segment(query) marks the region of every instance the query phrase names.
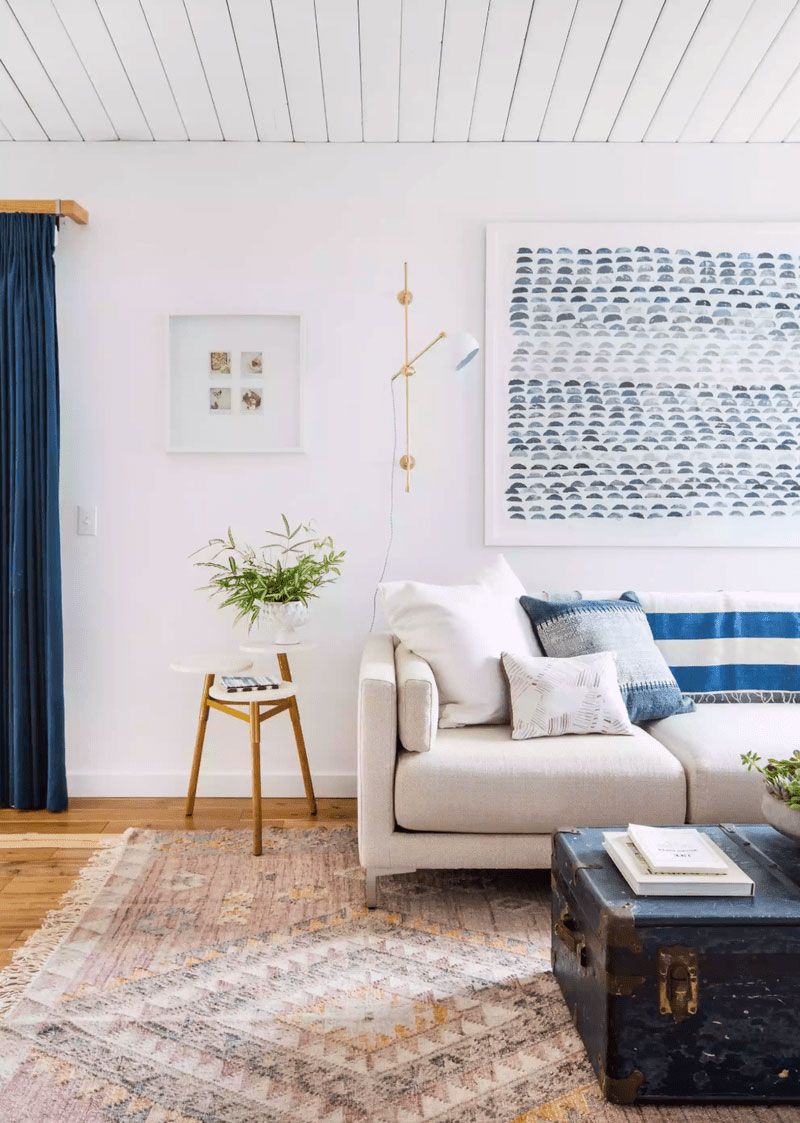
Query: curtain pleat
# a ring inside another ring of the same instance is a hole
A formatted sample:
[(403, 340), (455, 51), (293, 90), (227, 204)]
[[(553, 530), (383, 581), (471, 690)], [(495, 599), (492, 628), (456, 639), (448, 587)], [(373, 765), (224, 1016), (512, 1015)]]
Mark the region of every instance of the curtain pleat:
[(55, 218), (49, 215), (2, 214), (0, 222), (0, 662), (0, 806), (61, 811), (67, 806), (65, 759), (60, 544), (58, 492), (59, 452), (59, 388), (54, 260)]

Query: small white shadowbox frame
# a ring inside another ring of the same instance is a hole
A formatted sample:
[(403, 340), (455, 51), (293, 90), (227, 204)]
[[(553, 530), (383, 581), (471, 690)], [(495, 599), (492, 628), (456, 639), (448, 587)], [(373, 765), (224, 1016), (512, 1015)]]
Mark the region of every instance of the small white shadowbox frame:
[[(188, 313), (168, 316), (169, 384), (167, 450), (171, 453), (303, 453), (303, 382), (306, 356), (305, 323), (300, 313), (238, 314), (210, 314)], [(210, 357), (213, 352), (229, 352), (228, 374), (211, 370)], [(262, 354), (262, 370), (256, 373), (243, 369), (242, 355)], [(231, 407), (214, 410), (210, 408), (211, 390), (221, 388), (231, 391), (221, 399)], [(242, 395), (254, 392), (261, 395), (260, 408), (246, 409)]]

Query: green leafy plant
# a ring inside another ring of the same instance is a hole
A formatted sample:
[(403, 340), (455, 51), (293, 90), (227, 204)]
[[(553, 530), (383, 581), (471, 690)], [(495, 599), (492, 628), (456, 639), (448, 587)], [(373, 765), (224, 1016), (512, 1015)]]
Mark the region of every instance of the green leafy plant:
[(251, 628), (255, 623), (263, 605), (274, 603), (282, 604), (299, 601), (307, 605), (309, 600), (317, 597), (319, 588), (334, 582), (340, 575), (346, 551), (337, 551), (330, 536), (318, 537), (312, 525), (301, 523), (292, 529), (286, 516), (282, 515), (283, 531), (265, 531), (271, 540), (259, 547), (238, 543), (229, 527), (226, 537), (212, 539), (192, 556), (205, 555), (194, 565), (214, 571), (209, 584), (203, 587), (213, 597), (221, 597), (220, 606), (237, 608), (236, 622), (247, 617)]
[(768, 790), (775, 797), (785, 802), (792, 808), (800, 810), (800, 750), (795, 750), (791, 757), (785, 760), (770, 758), (762, 765), (760, 755), (753, 751), (741, 754), (741, 760), (749, 771), (755, 770), (762, 775)]

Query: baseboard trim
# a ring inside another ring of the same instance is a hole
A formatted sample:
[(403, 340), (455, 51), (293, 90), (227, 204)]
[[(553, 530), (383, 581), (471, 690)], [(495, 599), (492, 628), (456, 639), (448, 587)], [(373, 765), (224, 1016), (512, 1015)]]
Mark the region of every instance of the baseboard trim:
[[(68, 790), (72, 797), (172, 797), (186, 795), (187, 777), (185, 772), (139, 773), (73, 771), (68, 773)], [(251, 778), (248, 771), (220, 772), (206, 771), (201, 774), (197, 796), (246, 797), (251, 795)], [(347, 798), (356, 796), (356, 777), (354, 773), (314, 772), (313, 778), (316, 796)], [(265, 771), (262, 776), (262, 792), (265, 797), (272, 796), (286, 798), (303, 797), (304, 791), (301, 777), (296, 773), (271, 773)]]

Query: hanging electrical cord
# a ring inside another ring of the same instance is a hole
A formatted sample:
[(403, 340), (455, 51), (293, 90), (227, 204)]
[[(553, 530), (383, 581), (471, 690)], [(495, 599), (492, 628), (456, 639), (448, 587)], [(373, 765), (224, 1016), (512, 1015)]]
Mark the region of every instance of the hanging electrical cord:
[(388, 520), (389, 526), (389, 535), (381, 572), (373, 596), (372, 616), (369, 631), (372, 632), (374, 628), (376, 615), (378, 588), (385, 578), (394, 538), (394, 512), (395, 480), (397, 460), (397, 410), (395, 394), (395, 381), (391, 379), (389, 383), (392, 405), (392, 421), (393, 441), (391, 463), (389, 516)]

